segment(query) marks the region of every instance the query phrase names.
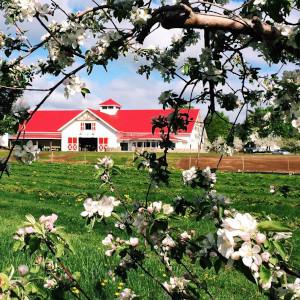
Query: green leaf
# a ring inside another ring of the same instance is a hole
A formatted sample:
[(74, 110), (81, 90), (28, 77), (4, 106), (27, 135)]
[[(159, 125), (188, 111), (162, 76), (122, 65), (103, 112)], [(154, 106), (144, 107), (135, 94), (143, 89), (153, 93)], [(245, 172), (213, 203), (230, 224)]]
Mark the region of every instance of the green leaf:
[(221, 259), (217, 259), (214, 264), (214, 268), (217, 275), (218, 274), (221, 268), (223, 263)]
[(30, 214), (29, 214), (25, 216), (28, 221), (32, 224), (36, 224), (34, 223), (36, 222), (34, 217)]
[(55, 255), (55, 257), (59, 258), (64, 254), (64, 250), (65, 248), (63, 244), (58, 244), (56, 247), (57, 251)]
[(79, 280), (81, 275), (81, 273), (79, 272), (74, 272), (76, 273), (72, 274), (72, 276), (75, 280)]
[(90, 93), (90, 90), (86, 88), (82, 88), (81, 91), (82, 94), (86, 94)]
[(30, 273), (31, 273), (35, 274), (39, 272), (40, 268), (40, 267), (41, 266), (37, 265), (30, 268)]
[(271, 272), (272, 271), (263, 264), (260, 267), (259, 274), (262, 281), (262, 284), (264, 284), (268, 283), (272, 275)]
[(3, 282), (4, 282), (1, 287), (2, 292), (6, 291), (9, 287), (10, 286), (10, 282), (8, 276), (6, 274), (2, 273), (0, 273), (0, 279), (1, 277)]
[(288, 255), (288, 254), (284, 247), (280, 241), (273, 241), (273, 243), (277, 251), (281, 257), (285, 260), (285, 259)]
[(41, 243), (41, 239), (35, 236), (31, 237), (28, 244), (31, 252), (31, 254), (35, 252), (39, 247)]
[(257, 227), (258, 227), (259, 231), (266, 232), (291, 232), (292, 230), (292, 229), (283, 223), (276, 221), (265, 221), (260, 223), (259, 223)]
[(111, 215), (121, 223), (123, 223), (123, 221), (120, 216), (116, 213), (112, 212)]

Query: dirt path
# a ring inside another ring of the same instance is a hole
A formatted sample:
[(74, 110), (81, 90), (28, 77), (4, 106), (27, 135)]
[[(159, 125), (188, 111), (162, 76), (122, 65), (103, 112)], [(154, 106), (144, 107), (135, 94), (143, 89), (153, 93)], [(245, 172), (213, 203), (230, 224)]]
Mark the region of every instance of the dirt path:
[[(233, 171), (256, 172), (268, 172), (291, 173), (300, 173), (300, 156), (286, 156), (264, 155), (237, 155), (230, 157), (223, 157), (222, 161), (219, 167), (220, 171)], [(201, 169), (210, 166), (211, 168), (215, 168), (219, 160), (219, 156), (200, 156), (199, 161), (199, 166)], [(187, 169), (191, 166), (197, 166), (197, 159), (195, 156), (193, 157), (180, 158), (176, 164), (175, 168), (180, 169)]]

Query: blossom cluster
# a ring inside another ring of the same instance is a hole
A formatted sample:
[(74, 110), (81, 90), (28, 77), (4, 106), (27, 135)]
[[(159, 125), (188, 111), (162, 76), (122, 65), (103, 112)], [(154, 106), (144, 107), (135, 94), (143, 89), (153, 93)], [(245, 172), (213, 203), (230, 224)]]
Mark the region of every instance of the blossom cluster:
[[(40, 225), (44, 226), (46, 230), (47, 230), (52, 233), (56, 232), (56, 228), (55, 228), (54, 224), (58, 217), (57, 215), (53, 214), (52, 215), (46, 216), (44, 216), (44, 215), (39, 218), (39, 221)], [(27, 234), (29, 235), (37, 232), (37, 230), (33, 227), (31, 223), (27, 223), (29, 224), (24, 228), (19, 228), (16, 233), (16, 235), (12, 238), (15, 240), (24, 240), (25, 235)]]
[(92, 218), (93, 216), (98, 215), (101, 217), (110, 217), (113, 211), (114, 207), (119, 205), (121, 201), (118, 201), (112, 196), (107, 197), (105, 194), (99, 201), (95, 201), (94, 199), (90, 198), (86, 199), (86, 200), (83, 205), (85, 210), (81, 213), (81, 216), (84, 217)]
[(174, 293), (179, 293), (185, 291), (186, 286), (189, 282), (189, 280), (184, 279), (186, 278), (175, 277), (171, 277), (168, 284), (166, 281), (164, 284), (164, 286), (169, 292)]
[(192, 183), (193, 180), (197, 178), (197, 171), (194, 165), (193, 167), (192, 167), (188, 170), (183, 171), (182, 173), (184, 184), (187, 185), (191, 183)]
[(86, 54), (86, 59), (92, 59), (98, 61), (104, 60), (106, 56), (106, 52), (110, 49), (112, 44), (115, 43), (119, 42), (122, 38), (122, 36), (119, 31), (114, 31), (110, 30), (112, 31), (105, 32), (98, 36), (96, 45), (92, 47), (90, 52), (89, 50)]
[(149, 14), (148, 14), (146, 9), (141, 8), (134, 6), (132, 9), (130, 18), (133, 23), (134, 24), (140, 27), (141, 27), (145, 24), (146, 24), (149, 19), (151, 19), (152, 16)]
[(39, 158), (38, 155), (40, 151), (40, 150), (36, 144), (35, 146), (31, 140), (22, 146), (20, 145), (15, 145), (14, 147), (15, 151), (14, 153), (14, 157), (21, 161), (22, 161), (23, 156), (25, 158), (25, 162), (31, 163)]
[(110, 168), (112, 167), (114, 163), (112, 159), (110, 157), (106, 156), (104, 158), (100, 159), (98, 157), (98, 162), (95, 166), (95, 169), (99, 169), (99, 166), (105, 169)]
[[(218, 237), (217, 242), (218, 252), (227, 259), (235, 261), (241, 259), (244, 265), (250, 268), (255, 279), (259, 281), (260, 275), (259, 271), (261, 266), (264, 262), (269, 264), (269, 267), (273, 270), (273, 274), (267, 282), (260, 281), (263, 289), (270, 289), (272, 282), (277, 280), (278, 277), (281, 277), (284, 272), (271, 263), (272, 254), (264, 250), (265, 248), (264, 244), (268, 238), (265, 233), (260, 232), (258, 228), (259, 223), (248, 213), (242, 214), (237, 212), (234, 217), (224, 219), (220, 229), (216, 232)], [(280, 233), (271, 235), (269, 239), (277, 241), (278, 240), (287, 238), (292, 235)]]
[(111, 234), (109, 234), (102, 240), (102, 244), (105, 246), (108, 246), (112, 248), (110, 250), (106, 250), (105, 253), (106, 256), (112, 256), (115, 250), (118, 249), (124, 249), (124, 245), (125, 247), (127, 246), (138, 247), (139, 245), (139, 239), (131, 236), (129, 240), (122, 240), (118, 237), (114, 238), (115, 237)]
[(16, 0), (8, 3), (4, 5), (6, 12), (5, 16), (7, 24), (8, 23), (10, 22), (10, 18), (13, 14), (15, 17), (15, 21), (19, 21), (22, 22), (26, 20), (26, 18), (29, 22), (33, 21), (34, 16), (38, 13), (42, 16), (49, 13), (49, 6), (48, 4), (44, 4), (42, 5), (39, 1), (35, 0)]
[(136, 294), (131, 290), (127, 288), (125, 288), (119, 295), (117, 299), (118, 300), (130, 300), (136, 297)]
[(203, 178), (202, 183), (204, 186), (210, 187), (212, 188), (216, 182), (216, 174), (212, 172), (211, 171), (210, 167), (209, 166), (202, 170), (202, 174)]
[(64, 96), (69, 99), (69, 95), (74, 95), (74, 94), (82, 91), (82, 88), (86, 87), (84, 82), (83, 84), (80, 77), (73, 74), (68, 78), (63, 81), (63, 85), (65, 85), (65, 89)]

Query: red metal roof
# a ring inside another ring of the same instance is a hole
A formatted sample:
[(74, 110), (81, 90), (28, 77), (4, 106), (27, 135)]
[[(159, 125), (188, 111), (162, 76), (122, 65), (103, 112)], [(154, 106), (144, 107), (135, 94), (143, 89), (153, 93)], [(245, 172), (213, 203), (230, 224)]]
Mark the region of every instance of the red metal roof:
[[(165, 110), (159, 109), (161, 110), (120, 110), (114, 115), (110, 115), (100, 112), (96, 110), (90, 110), (95, 114), (104, 121), (110, 125), (117, 130), (123, 132), (130, 132), (145, 133), (152, 132), (152, 118), (157, 117), (160, 115), (165, 116), (169, 115), (173, 110)], [(191, 109), (189, 112), (189, 118), (190, 122), (187, 128), (187, 133), (191, 133), (198, 115), (200, 109)], [(184, 109), (179, 111), (182, 113), (188, 113), (188, 109)]]
[[(152, 132), (152, 118), (157, 117), (160, 115), (166, 116), (172, 112), (172, 110), (121, 110), (117, 111), (116, 115), (109, 115), (96, 110), (89, 110), (117, 131), (126, 133), (148, 134)], [(50, 134), (54, 134), (59, 133), (58, 130), (81, 113), (85, 110), (66, 110), (60, 111), (48, 110), (36, 112), (32, 118), (28, 123), (26, 127), (26, 134), (41, 136), (45, 133)], [(187, 127), (187, 133), (191, 133), (198, 115), (200, 109), (191, 109), (189, 112), (190, 123)], [(188, 109), (181, 110), (182, 113), (187, 113)]]
[(55, 111), (49, 110), (45, 111), (41, 110), (36, 112), (26, 126), (26, 132), (34, 132), (38, 133), (45, 132), (51, 132), (53, 133), (58, 132), (58, 129), (74, 118), (84, 110), (65, 110), (61, 111), (59, 110)]
[(109, 99), (99, 104), (101, 106), (115, 106), (122, 107), (122, 106), (113, 100), (111, 99)]

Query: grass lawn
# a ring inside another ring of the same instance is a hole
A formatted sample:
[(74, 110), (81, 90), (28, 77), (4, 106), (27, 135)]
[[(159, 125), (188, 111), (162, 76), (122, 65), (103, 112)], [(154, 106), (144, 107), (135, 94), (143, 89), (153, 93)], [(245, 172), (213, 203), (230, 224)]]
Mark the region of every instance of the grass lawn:
[[(101, 241), (108, 234), (102, 224), (97, 224), (92, 232), (88, 233), (84, 226), (85, 222), (80, 216), (83, 201), (78, 201), (78, 197), (85, 199), (89, 194), (96, 195), (99, 191), (100, 183), (94, 179), (94, 170), (91, 165), (37, 162), (30, 165), (23, 165), (13, 164), (11, 171), (11, 177), (4, 177), (0, 184), (1, 233), (0, 254), (0, 270), (12, 265), (26, 264), (31, 258), (21, 253), (16, 253), (12, 251), (13, 242), (12, 237), (17, 228), (23, 223), (25, 215), (31, 213), (37, 218), (42, 215), (48, 215), (55, 212), (58, 216), (57, 225), (63, 225), (70, 236), (77, 255), (64, 258), (64, 262), (72, 272), (79, 271), (81, 275), (80, 282), (92, 299), (113, 299), (117, 298), (114, 294), (119, 291), (119, 280), (113, 281), (107, 275), (111, 264), (118, 261), (117, 257), (109, 258), (105, 257)], [(233, 207), (241, 211), (250, 212), (259, 217), (270, 214), (273, 219), (284, 221), (296, 229), (293, 237), (294, 251), (292, 262), (295, 266), (300, 266), (300, 232), (299, 228), (300, 224), (300, 176), (231, 173), (218, 173), (216, 189), (232, 198)], [(248, 281), (236, 271), (222, 269), (216, 277), (213, 269), (204, 271), (197, 265), (193, 265), (193, 269), (203, 278), (207, 278), (207, 283), (210, 291), (217, 299), (224, 300), (235, 299), (267, 299), (258, 293), (256, 286)], [(123, 173), (115, 178), (115, 183), (122, 195), (129, 195), (133, 201), (143, 200), (148, 187), (148, 176), (146, 171), (138, 171), (132, 167), (122, 167)], [(128, 279), (120, 288), (130, 288), (143, 299), (165, 299), (164, 294), (152, 280), (140, 270), (131, 272)], [(164, 187), (150, 190), (150, 201), (161, 201), (170, 203), (175, 196), (180, 195), (192, 201), (198, 191), (182, 186), (180, 170), (172, 170), (170, 189)], [(195, 222), (194, 217), (188, 217), (180, 225), (183, 230), (195, 229), (197, 234), (205, 234), (215, 229), (214, 225), (208, 221)], [(149, 257), (144, 266), (163, 282), (168, 280), (170, 276), (150, 252)], [(290, 186), (290, 190), (285, 198), (279, 193), (272, 195), (269, 191), (269, 186), (274, 184)], [(182, 276), (181, 270), (174, 269), (178, 276)], [(95, 153), (95, 157), (100, 157), (99, 153)], [(207, 299), (204, 294), (203, 299)]]

